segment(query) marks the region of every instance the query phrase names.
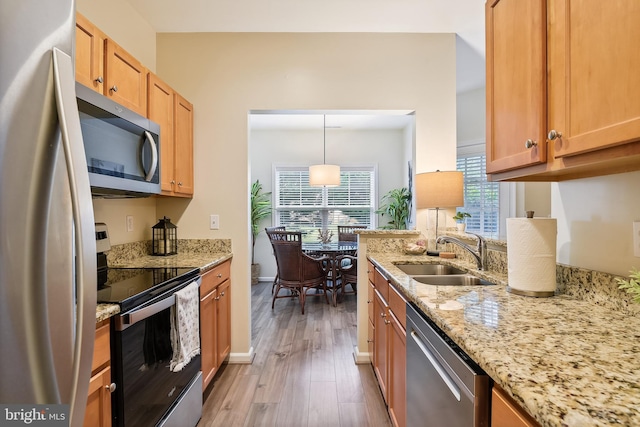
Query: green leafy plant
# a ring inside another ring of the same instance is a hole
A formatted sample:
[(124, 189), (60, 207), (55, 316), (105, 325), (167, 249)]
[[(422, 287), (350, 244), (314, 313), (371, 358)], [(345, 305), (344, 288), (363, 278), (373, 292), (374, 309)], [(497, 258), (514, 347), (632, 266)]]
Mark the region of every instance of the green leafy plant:
[(633, 301), (640, 304), (640, 271), (633, 267), (630, 271), (630, 276), (629, 280), (620, 278), (615, 279), (619, 286), (619, 289), (622, 289), (633, 296)]
[(383, 229), (398, 229), (402, 230), (407, 229), (407, 225), (410, 215), (410, 208), (412, 197), (411, 192), (405, 187), (397, 189), (392, 189), (382, 197), (380, 207), (376, 212), (377, 214), (388, 215), (389, 221), (386, 226), (379, 227)]
[(472, 215), (466, 212), (458, 211), (457, 212), (453, 217), (453, 218), (455, 221), (460, 223), (464, 221), (465, 218), (470, 218), (471, 216)]
[(254, 260), (255, 244), (256, 238), (260, 232), (260, 223), (271, 214), (272, 211), (270, 195), (271, 197), (271, 192), (262, 193), (263, 187), (259, 180), (256, 180), (251, 187), (251, 218), (252, 240), (252, 264), (254, 264)]

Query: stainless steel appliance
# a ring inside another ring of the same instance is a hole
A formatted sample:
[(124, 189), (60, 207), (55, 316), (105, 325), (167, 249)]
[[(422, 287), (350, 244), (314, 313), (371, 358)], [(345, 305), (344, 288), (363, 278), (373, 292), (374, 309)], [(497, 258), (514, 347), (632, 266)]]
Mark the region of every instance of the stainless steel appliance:
[(482, 369), (441, 330), (412, 304), (408, 302), (407, 307), (406, 339), (407, 375), (407, 426), (429, 425), (447, 427), (489, 427), (491, 380)]
[[(172, 309), (176, 304), (175, 293), (195, 281), (200, 284), (199, 269), (195, 268), (108, 268), (104, 252), (98, 252), (98, 302), (120, 304), (121, 312), (112, 319), (112, 331), (111, 356), (112, 378), (117, 387), (112, 395), (113, 425), (138, 427), (159, 426), (194, 427), (202, 415), (202, 380), (200, 355), (195, 356), (184, 368), (177, 372), (172, 371), (169, 366), (173, 353), (171, 334), (171, 323)], [(107, 230), (105, 224), (96, 224), (97, 250), (106, 251), (110, 248)]]
[(159, 160), (160, 128), (158, 124), (118, 104), (104, 96), (76, 82), (77, 100), (91, 187), (93, 196), (108, 197), (144, 197), (161, 192), (159, 178), (160, 164)]
[(82, 426), (90, 376), (96, 318), (96, 268), (93, 208), (75, 93), (73, 50), (75, 30), (75, 4), (73, 0), (45, 1), (0, 1), (0, 183), (0, 314), (0, 403), (20, 405), (25, 410), (34, 405), (70, 405), (69, 422), (71, 426)]

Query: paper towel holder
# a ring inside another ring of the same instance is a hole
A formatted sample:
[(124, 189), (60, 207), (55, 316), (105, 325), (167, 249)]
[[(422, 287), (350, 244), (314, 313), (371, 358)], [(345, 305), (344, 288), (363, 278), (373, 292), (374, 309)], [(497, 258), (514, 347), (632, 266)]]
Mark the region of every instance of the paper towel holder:
[(512, 287), (507, 286), (506, 290), (511, 293), (522, 296), (535, 297), (551, 297), (555, 295), (555, 291), (528, 291), (516, 289), (510, 288)]

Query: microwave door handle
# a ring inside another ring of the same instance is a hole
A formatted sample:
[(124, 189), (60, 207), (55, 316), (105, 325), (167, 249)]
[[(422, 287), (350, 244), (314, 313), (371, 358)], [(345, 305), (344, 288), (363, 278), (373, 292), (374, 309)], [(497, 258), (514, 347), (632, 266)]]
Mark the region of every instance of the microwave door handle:
[[(146, 138), (150, 143), (152, 150), (152, 156), (151, 165), (148, 172), (146, 172), (145, 180), (148, 182), (152, 179), (156, 171), (158, 162), (158, 155), (157, 146), (155, 141), (152, 135), (149, 131), (144, 131)], [(141, 158), (143, 154), (141, 150)], [(144, 144), (142, 149), (144, 149)]]

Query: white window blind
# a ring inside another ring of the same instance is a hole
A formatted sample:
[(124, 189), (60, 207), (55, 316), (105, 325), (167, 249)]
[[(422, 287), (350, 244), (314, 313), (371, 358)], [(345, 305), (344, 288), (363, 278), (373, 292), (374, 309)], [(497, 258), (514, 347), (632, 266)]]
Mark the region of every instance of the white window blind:
[(373, 167), (361, 168), (341, 168), (341, 183), (339, 187), (309, 187), (308, 167), (276, 167), (275, 174), (275, 225), (285, 226), (289, 229), (314, 232), (323, 227), (323, 223), (337, 235), (337, 225), (365, 225), (372, 228), (374, 217), (374, 172)]
[(457, 170), (463, 172), (464, 180), (464, 197), (465, 205), (463, 210), (472, 216), (466, 219), (467, 230), (485, 235), (499, 235), (499, 184), (495, 182), (491, 182), (487, 181), (486, 169), (486, 155), (481, 155), (471, 155), (458, 157), (457, 162)]

